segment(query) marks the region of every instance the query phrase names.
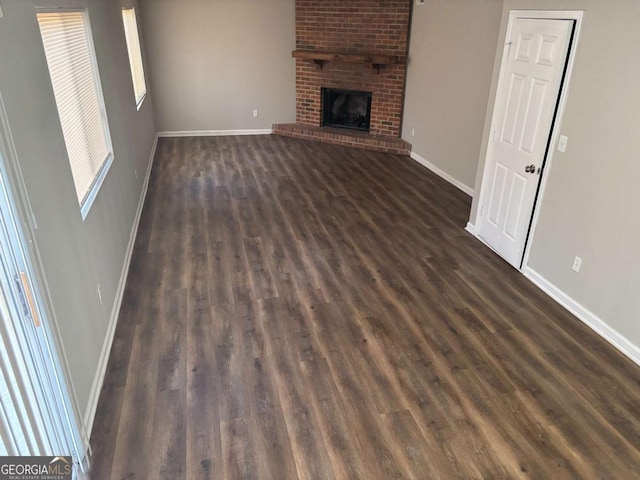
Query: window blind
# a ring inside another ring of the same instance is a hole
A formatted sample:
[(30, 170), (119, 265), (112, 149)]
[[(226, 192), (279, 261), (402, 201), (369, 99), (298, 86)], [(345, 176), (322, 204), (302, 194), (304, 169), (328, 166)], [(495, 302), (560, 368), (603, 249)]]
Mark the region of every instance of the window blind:
[(126, 40), (130, 66), (132, 76), (136, 106), (140, 106), (146, 94), (146, 88), (140, 43), (139, 34), (137, 26), (136, 16), (134, 7), (127, 9), (123, 9), (122, 13)]
[(106, 116), (102, 104), (86, 15), (85, 11), (66, 11), (53, 13), (38, 13), (37, 17), (41, 32), (45, 52), (74, 182), (79, 203), (83, 206), (107, 162), (112, 157), (107, 132)]

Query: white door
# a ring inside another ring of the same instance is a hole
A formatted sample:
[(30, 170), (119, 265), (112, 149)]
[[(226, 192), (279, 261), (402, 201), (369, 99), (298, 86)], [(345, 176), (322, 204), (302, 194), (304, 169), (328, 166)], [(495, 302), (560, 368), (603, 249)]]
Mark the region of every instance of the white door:
[(540, 177), (540, 170), (544, 160), (564, 74), (574, 22), (569, 20), (514, 18), (498, 85), (491, 141), (482, 187), (483, 191), (478, 235), (511, 264), (519, 268), (523, 255)]

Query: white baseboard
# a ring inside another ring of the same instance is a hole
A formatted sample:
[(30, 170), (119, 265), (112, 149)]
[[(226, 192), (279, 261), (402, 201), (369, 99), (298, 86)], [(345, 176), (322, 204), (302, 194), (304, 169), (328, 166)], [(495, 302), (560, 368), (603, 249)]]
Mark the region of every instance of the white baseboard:
[(272, 128), (267, 129), (250, 129), (228, 130), (205, 130), (183, 131), (166, 131), (157, 133), (157, 137), (186, 137), (209, 136), (223, 136), (246, 135), (268, 135), (272, 133)]
[(632, 342), (610, 326), (602, 319), (570, 297), (530, 267), (525, 267), (523, 273), (527, 278), (567, 310), (606, 340), (635, 363), (640, 365), (640, 347)]
[(158, 136), (156, 136), (151, 149), (149, 162), (142, 189), (137, 210), (132, 228), (123, 266), (118, 284), (107, 331), (100, 356), (96, 373), (94, 377), (87, 407), (84, 417), (84, 425), (83, 438), (85, 445), (89, 445), (89, 440), (103, 383), (114, 337), (119, 313), (121, 306), (134, 246), (147, 192), (150, 177), (158, 141)]
[(465, 230), (471, 234), (471, 235), (476, 236), (475, 225), (469, 222), (468, 222), (465, 228)]
[(474, 196), (474, 190), (470, 187), (457, 180), (450, 175), (439, 168), (435, 165), (424, 158), (415, 152), (411, 152), (410, 157), (414, 160), (430, 170), (434, 173), (439, 176), (470, 196)]

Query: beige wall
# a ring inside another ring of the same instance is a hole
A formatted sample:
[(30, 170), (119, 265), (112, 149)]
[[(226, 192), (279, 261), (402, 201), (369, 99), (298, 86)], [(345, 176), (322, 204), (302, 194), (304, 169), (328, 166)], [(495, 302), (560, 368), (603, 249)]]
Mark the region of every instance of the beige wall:
[(413, 151), (468, 187), (473, 188), (495, 55), (502, 8), (502, 0), (429, 0), (423, 6), (414, 5), (411, 33), (406, 95), (402, 137), (413, 145)]
[[(548, 180), (540, 208), (540, 215), (533, 239), (529, 266), (580, 304), (589, 310), (640, 348), (640, 296), (637, 289), (640, 284), (640, 221), (637, 183), (640, 178), (640, 163), (637, 156), (640, 151), (640, 96), (638, 90), (640, 75), (640, 57), (635, 49), (640, 43), (640, 3), (636, 0), (505, 0), (501, 39), (503, 39), (510, 9), (541, 9), (584, 10), (585, 14), (565, 112), (559, 130), (570, 139), (565, 153), (555, 152), (548, 173)], [(577, 255), (584, 259), (580, 274), (571, 270), (573, 259)], [(478, 194), (484, 164), (484, 150), (479, 167), (477, 189)], [(475, 202), (470, 222), (475, 223), (477, 206)], [(488, 104), (493, 105), (493, 94)]]
[[(295, 122), (295, 64), (290, 53), (295, 47), (295, 8), (293, 0), (143, 0), (142, 5), (142, 24), (147, 47), (151, 82), (156, 104), (156, 123), (159, 132), (173, 131), (256, 129), (270, 128), (273, 123)], [(259, 109), (259, 118), (252, 118), (252, 109)]]
[[(91, 387), (97, 372), (99, 356), (103, 347), (139, 199), (155, 132), (151, 98), (147, 97), (140, 111), (136, 111), (119, 3), (115, 1), (88, 0), (89, 12), (114, 150), (114, 162), (85, 221), (81, 217), (35, 13), (34, 2), (21, 0), (2, 0), (4, 18), (0, 18), (0, 88), (28, 195), (37, 221), (36, 242), (40, 255), (73, 385), (82, 416), (88, 407)], [(97, 283), (101, 285), (103, 304), (98, 301)]]

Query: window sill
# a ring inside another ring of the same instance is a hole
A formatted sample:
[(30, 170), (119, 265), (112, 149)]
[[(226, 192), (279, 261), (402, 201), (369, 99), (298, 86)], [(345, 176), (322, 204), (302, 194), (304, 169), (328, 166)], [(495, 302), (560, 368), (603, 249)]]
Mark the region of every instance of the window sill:
[(136, 104), (136, 108), (138, 112), (141, 109), (142, 105), (143, 104), (146, 97), (146, 91), (141, 97), (141, 98), (137, 100)]
[(85, 220), (97, 196), (102, 185), (113, 162), (114, 157), (112, 153), (110, 153), (106, 160), (102, 168), (89, 192), (82, 203), (80, 207), (83, 222)]

